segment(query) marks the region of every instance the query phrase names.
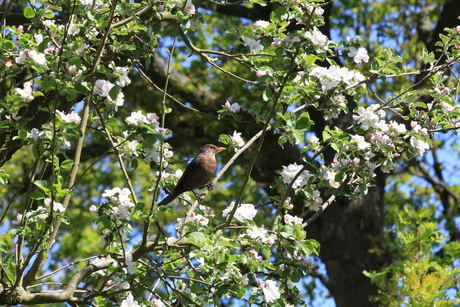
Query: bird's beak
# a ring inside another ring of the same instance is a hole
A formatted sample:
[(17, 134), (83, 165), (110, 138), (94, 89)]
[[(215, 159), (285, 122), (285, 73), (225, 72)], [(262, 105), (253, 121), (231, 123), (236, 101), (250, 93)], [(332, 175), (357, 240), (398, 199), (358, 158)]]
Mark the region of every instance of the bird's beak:
[(216, 152), (219, 152), (225, 150), (227, 149), (224, 147), (218, 147), (214, 150), (216, 150)]

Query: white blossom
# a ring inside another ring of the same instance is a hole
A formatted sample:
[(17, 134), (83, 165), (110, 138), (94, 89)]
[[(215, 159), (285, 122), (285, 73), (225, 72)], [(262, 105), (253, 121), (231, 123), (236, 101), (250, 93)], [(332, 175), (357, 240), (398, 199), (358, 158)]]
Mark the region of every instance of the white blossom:
[(227, 101), (224, 106), (229, 110), (234, 113), (240, 112), (241, 108), (239, 104), (237, 103), (235, 103), (231, 104)]
[(275, 300), (280, 298), (281, 296), (279, 290), (279, 289), (276, 285), (276, 281), (272, 280), (266, 280), (264, 284), (261, 284), (262, 290), (263, 290), (264, 298), (265, 302), (270, 303), (274, 302)]
[(43, 131), (41, 131), (35, 128), (33, 128), (30, 133), (27, 134), (27, 138), (31, 139), (36, 140), (40, 139), (46, 133)]
[(191, 0), (187, 0), (184, 11), (188, 16), (194, 15), (196, 13), (196, 9), (194, 5)]
[(262, 227), (261, 227), (254, 226), (246, 230), (246, 235), (250, 236), (249, 237), (258, 241), (265, 244), (272, 244), (274, 243), (276, 239), (275, 235), (268, 235), (268, 230)]
[(410, 143), (412, 147), (414, 147), (418, 156), (422, 156), (424, 152), (425, 152), (429, 150), (429, 144), (423, 141), (416, 137), (412, 136), (410, 139)]
[(367, 63), (369, 61), (369, 57), (366, 49), (362, 47), (357, 48), (353, 47), (350, 47), (349, 49), (348, 56), (353, 57), (355, 63), (361, 63), (361, 61), (363, 61)]
[(95, 83), (94, 88), (93, 90), (95, 95), (99, 95), (103, 97), (107, 97), (109, 94), (109, 92), (115, 85), (108, 81), (99, 79)]
[(155, 307), (163, 307), (164, 305), (164, 303), (159, 299), (153, 298), (155, 299), (153, 299), (149, 302)]
[(411, 121), (411, 126), (416, 133), (419, 133), (426, 136), (428, 134), (427, 129), (428, 128), (422, 128), (417, 122), (413, 121)]
[(73, 122), (77, 124), (77, 125), (81, 123), (81, 119), (79, 115), (74, 111), (68, 114), (66, 114), (63, 112), (59, 110), (56, 110), (56, 112), (63, 121), (68, 122)]
[(23, 218), (23, 215), (19, 213), (17, 213), (16, 218), (16, 220), (12, 221), (12, 224), (16, 225), (20, 225)]
[(117, 110), (119, 106), (123, 106), (124, 102), (124, 96), (123, 92), (119, 92), (119, 93), (115, 100), (113, 100), (109, 97), (107, 97), (107, 101), (112, 103), (115, 107), (115, 110)]
[(140, 153), (138, 149), (139, 141), (135, 140), (131, 141), (127, 141), (123, 143), (122, 144), (119, 148), (120, 152), (121, 155), (124, 156), (131, 157), (135, 156), (139, 156)]
[[(257, 214), (257, 210), (255, 209), (254, 205), (245, 203), (242, 203), (235, 212), (234, 217), (235, 218), (240, 222), (244, 222), (244, 220), (252, 220), (255, 216)], [(223, 210), (222, 215), (224, 217), (225, 217), (232, 211), (234, 206), (235, 206), (235, 202), (231, 202), (230, 206)]]
[(323, 199), (321, 198), (320, 193), (318, 190), (314, 190), (313, 193), (312, 192), (309, 199), (306, 203), (305, 206), (315, 211), (317, 211), (320, 209), (322, 202), (323, 204)]
[(324, 168), (323, 171), (323, 175), (325, 179), (329, 181), (329, 185), (334, 188), (338, 188), (340, 187), (340, 183), (336, 181), (335, 180), (336, 173), (334, 171)]
[(359, 135), (354, 135), (350, 138), (352, 138), (352, 141), (356, 142), (358, 146), (358, 150), (359, 149), (363, 150), (369, 148), (371, 144), (367, 142), (366, 142), (364, 137)]
[(120, 87), (124, 87), (130, 84), (131, 82), (131, 81), (128, 76), (129, 70), (129, 68), (127, 67), (115, 67), (115, 71), (118, 76), (118, 81), (117, 79), (116, 84), (120, 86)]
[(232, 145), (236, 146), (234, 147), (239, 147), (239, 148), (243, 147), (245, 143), (241, 136), (241, 133), (234, 131), (233, 136), (230, 136), (230, 137), (232, 141)]
[(352, 38), (351, 38), (347, 36), (346, 40), (348, 41), (346, 42), (353, 43), (357, 43), (362, 41), (362, 37), (359, 35), (356, 36)]
[(312, 74), (318, 78), (323, 86), (323, 91), (328, 91), (326, 90), (332, 89), (340, 85), (341, 81), (348, 85), (355, 81), (360, 81), (357, 79), (363, 78), (363, 76), (350, 70), (345, 67), (341, 67), (334, 65), (327, 68), (323, 67), (314, 67), (312, 70)]
[(271, 45), (273, 48), (277, 48), (283, 46), (284, 46), (287, 48), (293, 47), (292, 46), (294, 42), (300, 42), (300, 38), (296, 36), (287, 36), (283, 37), (277, 37), (273, 38), (273, 43), (272, 41)]
[(44, 38), (42, 34), (36, 33), (34, 35), (34, 39), (37, 45), (41, 44), (42, 43)]
[(385, 111), (381, 110), (377, 110), (379, 106), (375, 104), (365, 108), (360, 106), (357, 111), (358, 115), (353, 115), (353, 119), (357, 121), (359, 125), (360, 124), (361, 124), (361, 128), (365, 130), (368, 130), (372, 128), (378, 128), (379, 126), (379, 122), (381, 117), (385, 116)]
[(390, 121), (390, 127), (393, 129), (398, 133), (406, 133), (406, 127), (405, 125), (401, 123), (401, 124), (394, 121)]
[(130, 116), (126, 118), (126, 122), (131, 125), (136, 126), (138, 126), (142, 124), (147, 124), (148, 122), (148, 121), (147, 117), (142, 114), (142, 111), (134, 111), (136, 112), (132, 112)]
[(326, 35), (325, 35), (316, 27), (314, 27), (312, 31), (313, 32), (307, 32), (305, 33), (305, 37), (309, 39), (316, 48), (316, 52), (318, 53), (322, 51), (326, 51), (328, 49), (328, 45), (329, 41)]
[(90, 209), (91, 216), (94, 218), (98, 217), (98, 207), (94, 205), (91, 205), (89, 211)]
[(123, 300), (120, 306), (121, 307), (141, 307), (141, 305), (135, 300), (134, 299), (131, 293), (128, 293), (128, 294), (127, 298)]
[(319, 138), (315, 136), (311, 136), (308, 138), (308, 142), (314, 144), (319, 144)]
[[(80, 3), (88, 7), (89, 8), (96, 10), (94, 11), (99, 11), (103, 9), (106, 5), (100, 0), (80, 0)], [(94, 8), (93, 6), (94, 3)]]
[(252, 53), (256, 53), (264, 49), (263, 45), (261, 45), (259, 41), (251, 39), (246, 37), (244, 40), (246, 47), (247, 45), (250, 49), (251, 54)]
[[(54, 201), (53, 204), (53, 211), (60, 213), (62, 213), (66, 210), (65, 209), (62, 204)], [(44, 204), (48, 207), (51, 207), (51, 199), (49, 198), (45, 198), (44, 200)]]
[[(283, 166), (282, 169), (281, 175), (283, 178), (283, 183), (289, 184), (294, 178), (301, 170), (304, 167), (301, 165), (296, 164), (298, 163), (294, 163), (287, 166)], [(292, 187), (295, 189), (301, 187), (302, 187), (307, 184), (309, 179), (312, 175), (306, 170), (304, 170), (297, 178), (293, 184)]]
[(284, 215), (284, 221), (287, 225), (291, 225), (302, 224), (303, 221), (302, 218), (296, 217), (298, 216), (293, 216), (289, 214), (285, 214), (287, 215)]
[(6, 118), (9, 120), (17, 121), (23, 118), (21, 117), (23, 116), (19, 116), (16, 114), (12, 114), (10, 115), (5, 115), (5, 119)]
[(26, 49), (25, 50), (20, 52), (19, 55), (19, 57), (16, 57), (16, 63), (21, 64), (22, 64), (28, 60), (29, 59), (30, 59), (41, 65), (46, 65), (46, 61), (45, 54), (40, 54), (36, 52), (38, 51)]
[(79, 27), (77, 27), (77, 25), (72, 23), (72, 24), (69, 25), (68, 29), (68, 33), (70, 36), (74, 36), (78, 34), (80, 31)]
[(257, 20), (253, 25), (254, 27), (259, 28), (266, 29), (270, 23), (269, 21), (259, 20)]
[(126, 270), (129, 274), (133, 274), (136, 272), (136, 268), (135, 267), (136, 263), (133, 260), (132, 256), (132, 252), (131, 251), (127, 251), (125, 254), (125, 258)]
[(325, 10), (320, 7), (318, 7), (308, 4), (306, 4), (307, 11), (310, 13), (312, 13), (312, 11), (315, 15), (319, 15), (319, 16), (323, 15), (324, 11)]
[(33, 87), (31, 82), (25, 82), (23, 86), (23, 89), (17, 88), (15, 89), (16, 93), (20, 95), (26, 102), (30, 102), (30, 101), (34, 100), (34, 96), (32, 95), (33, 91)]

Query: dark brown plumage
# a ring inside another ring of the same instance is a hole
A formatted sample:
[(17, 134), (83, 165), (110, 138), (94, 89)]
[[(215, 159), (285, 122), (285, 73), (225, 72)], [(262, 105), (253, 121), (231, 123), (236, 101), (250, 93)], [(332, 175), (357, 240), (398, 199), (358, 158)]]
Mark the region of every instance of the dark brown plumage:
[(227, 148), (221, 147), (211, 144), (207, 144), (201, 148), (198, 154), (186, 168), (178, 182), (173, 192), (160, 202), (158, 206), (167, 205), (175, 199), (181, 194), (187, 191), (192, 191), (202, 187), (207, 184), (209, 180), (213, 177), (216, 171), (217, 165), (215, 154)]

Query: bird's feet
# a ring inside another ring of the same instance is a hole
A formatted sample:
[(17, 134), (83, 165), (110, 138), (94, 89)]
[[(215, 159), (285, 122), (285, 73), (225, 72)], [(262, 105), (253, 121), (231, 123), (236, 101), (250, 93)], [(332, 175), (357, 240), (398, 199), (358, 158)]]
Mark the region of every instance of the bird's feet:
[(203, 200), (203, 199), (206, 194), (198, 194), (200, 195), (195, 195), (198, 202), (199, 203), (201, 204)]
[(214, 183), (213, 182), (209, 182), (209, 183), (200, 188), (200, 189), (203, 188), (207, 188), (208, 192), (209, 191), (213, 190), (214, 186)]

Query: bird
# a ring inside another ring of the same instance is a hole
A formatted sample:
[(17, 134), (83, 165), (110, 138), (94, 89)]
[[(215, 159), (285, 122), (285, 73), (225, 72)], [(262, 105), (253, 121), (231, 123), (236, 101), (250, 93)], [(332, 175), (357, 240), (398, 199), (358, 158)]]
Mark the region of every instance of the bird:
[(196, 157), (192, 160), (183, 173), (172, 193), (171, 193), (158, 204), (158, 206), (163, 206), (168, 204), (178, 197), (178, 196), (187, 191), (192, 191), (196, 189), (204, 187), (214, 175), (216, 171), (217, 165), (215, 154), (226, 149), (225, 147), (218, 147), (212, 144), (207, 144), (200, 148), (200, 150)]

